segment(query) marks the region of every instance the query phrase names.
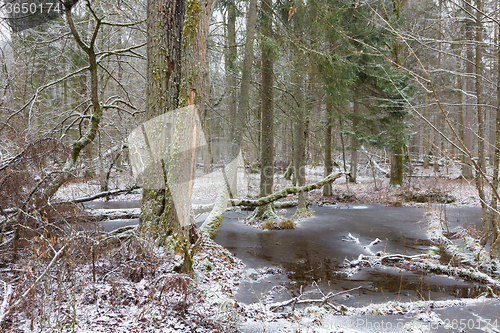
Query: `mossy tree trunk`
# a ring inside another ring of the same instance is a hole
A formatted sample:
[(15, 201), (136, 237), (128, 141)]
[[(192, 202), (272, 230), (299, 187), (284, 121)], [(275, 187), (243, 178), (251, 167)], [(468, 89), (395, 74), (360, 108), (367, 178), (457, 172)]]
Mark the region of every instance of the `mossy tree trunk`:
[[(176, 110), (179, 106), (179, 98), (181, 83), (181, 46), (186, 4), (186, 0), (148, 0), (147, 5), (147, 76), (146, 99), (146, 119), (152, 119), (169, 111)], [(156, 179), (157, 175), (145, 173), (139, 226), (142, 231), (150, 234), (162, 244), (174, 232), (174, 228), (179, 232), (180, 226), (173, 202), (172, 194), (167, 185), (167, 172), (165, 162), (175, 163), (175, 161), (162, 161), (161, 170), (164, 176), (161, 186), (150, 186), (152, 177)], [(152, 137), (150, 140), (160, 139)]]
[[(82, 150), (86, 148), (96, 137), (103, 112), (99, 98), (99, 87), (98, 64), (95, 45), (96, 39), (102, 25), (102, 20), (94, 15), (96, 22), (92, 36), (89, 42), (83, 40), (74, 23), (71, 10), (73, 5), (65, 5), (64, 9), (67, 23), (70, 29), (72, 35), (80, 49), (84, 51), (86, 55), (88, 63), (88, 69), (90, 73), (90, 89), (91, 101), (93, 112), (91, 116), (85, 132), (79, 139), (73, 142), (71, 156), (66, 162), (62, 170), (49, 186), (46, 191), (46, 197), (51, 198), (65, 182), (68, 178), (76, 163)], [(87, 5), (90, 10), (90, 2)]]
[[(156, 169), (157, 174), (163, 174), (162, 186), (148, 187), (148, 174), (145, 174), (140, 221), (140, 229), (151, 234), (161, 244), (165, 244), (169, 236), (173, 236), (171, 240), (185, 253), (184, 263), (178, 269), (182, 272), (191, 272), (194, 249), (190, 243), (190, 233), (192, 229), (191, 206), (191, 197), (196, 159), (196, 151), (199, 142), (198, 138), (202, 132), (197, 121), (197, 110), (194, 105), (204, 112), (205, 83), (207, 75), (206, 60), (206, 40), (208, 33), (208, 24), (213, 4), (213, 0), (171, 0), (167, 1), (149, 0), (147, 21), (148, 35), (147, 103), (146, 118), (151, 119), (170, 111), (175, 111), (175, 125), (169, 143), (170, 156), (168, 161), (161, 160), (161, 165)], [(145, 140), (155, 140), (154, 133)], [(153, 179), (159, 175), (149, 175)]]

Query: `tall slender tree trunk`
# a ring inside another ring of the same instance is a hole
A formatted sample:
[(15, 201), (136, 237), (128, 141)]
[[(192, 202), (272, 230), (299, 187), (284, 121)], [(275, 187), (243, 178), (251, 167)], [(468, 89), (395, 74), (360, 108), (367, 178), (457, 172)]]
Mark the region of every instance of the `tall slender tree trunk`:
[(358, 156), (359, 142), (356, 136), (356, 131), (358, 130), (359, 122), (359, 103), (355, 100), (353, 103), (353, 112), (352, 129), (352, 133), (355, 133), (351, 137), (351, 151), (350, 172), (349, 181), (356, 183), (357, 175), (358, 160)]
[(251, 79), (251, 73), (254, 55), (253, 49), (257, 15), (257, 0), (250, 0), (247, 14), (245, 50), (241, 83), (238, 108), (232, 121), (231, 138), (231, 145), (229, 155), (230, 162), (226, 165), (224, 172), (226, 181), (220, 186), (214, 207), (200, 229), (202, 233), (212, 238), (216, 236), (222, 222), (228, 201), (236, 184), (230, 181), (236, 178), (238, 168), (237, 163), (240, 152), (244, 126), (247, 117), (249, 106), (249, 94)]
[[(294, 92), (296, 103), (294, 112), (295, 114), (295, 120), (293, 126), (293, 165), (295, 186), (305, 186), (305, 153), (307, 136), (306, 127), (306, 118), (304, 112), (304, 106), (302, 68), (299, 62), (300, 62), (299, 56), (296, 51), (295, 68), (293, 81), (295, 88)], [(306, 207), (306, 193), (302, 192), (298, 192), (298, 205), (296, 214), (299, 214), (305, 211)]]
[[(290, 53), (293, 58), (293, 67), (291, 75), (291, 81), (293, 85), (293, 92), (294, 96), (293, 107), (293, 149), (293, 160), (294, 182), (294, 186), (304, 186), (306, 179), (305, 175), (307, 132), (305, 108), (305, 80), (304, 76), (306, 72), (306, 60), (304, 57), (304, 53), (298, 46), (291, 44), (291, 51)], [(295, 34), (300, 35), (304, 29), (304, 17), (305, 7), (301, 1), (294, 1), (298, 14), (293, 16), (290, 21)], [(298, 206), (295, 214), (300, 215), (306, 211), (306, 192), (298, 192)]]
[[(466, 66), (465, 89), (466, 93), (465, 100), (464, 132), (465, 141), (465, 145), (470, 152), (474, 151), (473, 147), (474, 135), (472, 128), (474, 121), (474, 106), (473, 108), (474, 101), (472, 96), (474, 88), (473, 78), (474, 70), (474, 52), (472, 44), (474, 40), (473, 32), (474, 30), (474, 23), (471, 18), (468, 18), (465, 26), (466, 52)], [(462, 171), (462, 176), (467, 179), (473, 179), (473, 171), (471, 162), (466, 157), (466, 163), (463, 164)], [(465, 0), (465, 8), (470, 12), (472, 12), (471, 0)]]
[[(482, 0), (476, 0), (477, 11), (476, 9), (475, 36), (475, 78), (476, 103), (478, 130), (478, 159), (477, 163), (479, 168), (485, 171), (486, 164), (485, 159), (485, 145), (484, 141), (485, 137), (484, 110), (483, 102), (482, 63), (482, 26), (481, 20), (482, 18)], [(487, 206), (482, 177), (480, 176), (479, 172), (476, 172), (476, 187), (478, 191), (481, 203), (483, 215), (483, 241), (483, 246), (487, 240), (486, 236), (489, 232), (490, 221), (489, 220), (489, 210)]]
[[(229, 119), (233, 119), (235, 117), (237, 108), (237, 80), (236, 75), (238, 70), (236, 61), (237, 61), (236, 29), (236, 9), (234, 0), (227, 1), (227, 10), (228, 14), (227, 23), (227, 42), (225, 58), (226, 76), (227, 106)], [(228, 132), (230, 132), (230, 122), (228, 122)]]
[[(326, 115), (325, 138), (325, 177), (332, 173), (333, 169), (332, 162), (332, 138), (333, 116), (333, 108), (332, 103), (330, 99), (331, 97), (327, 94), (326, 109)], [(323, 187), (323, 196), (332, 196), (332, 186), (330, 182)]]
[[(495, 145), (493, 163), (493, 181), (492, 181), (494, 188), (498, 189), (499, 183), (500, 153), (500, 47), (497, 46), (497, 59), (498, 63), (497, 68), (497, 94), (496, 117)], [(499, 253), (500, 235), (498, 213), (492, 211), (490, 217), (492, 232), (492, 241), (490, 251), (490, 255), (492, 259), (497, 260), (499, 259)], [(492, 198), (490, 206), (497, 209), (498, 203), (496, 195), (492, 195)], [(497, 40), (500, 40), (500, 24), (497, 30)], [(498, 14), (498, 18), (500, 21), (500, 11)]]
[[(439, 162), (438, 162), (444, 148), (443, 140), (440, 134), (436, 131), (434, 131), (434, 156), (433, 171), (437, 174), (440, 170)], [(434, 124), (436, 124), (436, 128), (442, 133), (444, 133), (444, 119), (442, 116), (441, 112), (436, 112)], [(438, 3), (439, 10), (438, 31), (442, 31), (443, 6), (442, 0), (439, 0)], [(442, 44), (441, 39), (438, 43), (438, 51), (437, 68), (441, 68), (442, 54)]]
[[(397, 133), (394, 139), (396, 145), (392, 150), (390, 156), (391, 165), (390, 176), (390, 186), (403, 186), (403, 173), (404, 169), (403, 158), (404, 158), (403, 145), (404, 140), (401, 133)], [(403, 66), (403, 61), (401, 53), (402, 49), (402, 43), (396, 40), (391, 46), (391, 51), (393, 60), (397, 65)], [(393, 13), (395, 16), (396, 20), (400, 20), (401, 16), (401, 10), (406, 1), (407, 0), (392, 0)], [(396, 114), (393, 119), (398, 125), (404, 122), (404, 117)]]
[[(262, 80), (262, 86), (261, 97), (262, 101), (261, 120), (261, 163), (260, 192), (259, 197), (264, 197), (273, 193), (274, 175), (274, 122), (273, 87), (273, 51), (270, 42), (273, 36), (272, 27), (272, 0), (262, 0), (261, 4), (262, 16), (262, 35), (261, 48), (262, 52), (261, 56), (262, 64), (261, 74)], [(270, 203), (256, 208), (253, 217), (277, 218), (274, 208), (274, 204)]]
[[(301, 187), (305, 185), (306, 178), (305, 175), (305, 168), (306, 164), (305, 157), (305, 150), (306, 146), (307, 134), (305, 123), (305, 119), (302, 108), (304, 106), (300, 104), (297, 116), (297, 121), (294, 125), (294, 154), (293, 158), (294, 172), (294, 176), (297, 181), (297, 186)], [(298, 192), (298, 204), (296, 214), (298, 215), (306, 210), (306, 193), (302, 192)]]
[[(424, 157), (423, 167), (427, 169), (430, 165), (431, 155), (430, 134), (429, 126), (424, 125), (426, 126), (423, 126), (423, 136), (424, 136), (423, 140), (424, 154), (423, 159)], [(424, 108), (424, 117), (429, 120), (430, 120), (430, 107), (428, 106)], [(429, 99), (427, 94), (425, 97), (426, 105), (430, 105), (429, 104)]]

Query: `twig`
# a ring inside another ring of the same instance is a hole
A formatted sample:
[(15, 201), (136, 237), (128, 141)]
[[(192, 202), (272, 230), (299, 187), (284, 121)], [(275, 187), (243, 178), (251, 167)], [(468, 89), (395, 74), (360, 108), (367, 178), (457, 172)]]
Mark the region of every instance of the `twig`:
[(0, 315), (0, 324), (2, 324), (3, 320), (11, 313), (14, 308), (20, 305), (33, 289), (47, 274), (53, 265), (66, 248), (67, 244), (65, 244), (55, 255), (45, 270), (28, 289), (19, 297), (17, 301), (16, 301), (9, 307), (7, 311)]

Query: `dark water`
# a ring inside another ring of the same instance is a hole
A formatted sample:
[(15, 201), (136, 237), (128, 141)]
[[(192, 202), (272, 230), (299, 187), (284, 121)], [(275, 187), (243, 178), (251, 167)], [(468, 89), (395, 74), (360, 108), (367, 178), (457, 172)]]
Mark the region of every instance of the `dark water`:
[[(298, 295), (300, 288), (306, 292), (315, 293), (318, 289), (311, 285), (314, 281), (324, 292), (339, 291), (363, 286), (349, 297), (342, 300), (343, 304), (357, 306), (393, 300), (405, 301), (427, 299), (436, 300), (469, 297), (475, 297), (486, 290), (484, 285), (468, 283), (433, 274), (403, 272), (395, 268), (365, 268), (349, 277), (338, 272), (344, 259), (353, 260), (361, 254), (370, 254), (381, 251), (411, 255), (424, 253), (430, 244), (425, 233), (426, 226), (423, 220), (425, 209), (419, 208), (391, 207), (374, 204), (367, 205), (354, 204), (313, 207), (315, 215), (300, 222), (295, 230), (263, 231), (251, 226), (243, 225), (240, 220), (245, 217), (246, 213), (227, 213), (218, 235), (215, 240), (245, 262), (249, 267), (256, 268), (273, 265), (281, 267), (285, 272), (284, 276), (271, 276), (266, 280), (256, 283), (243, 283), (239, 297), (242, 302), (255, 302), (274, 285), (279, 284), (287, 286), (283, 298)], [(458, 208), (447, 212), (451, 229), (459, 224), (472, 223), (479, 223), (477, 214), (480, 210)], [(375, 245), (369, 246), (376, 238), (382, 240)], [(287, 215), (291, 214), (294, 209), (289, 209)], [(352, 236), (360, 241), (352, 241)]]
[[(397, 269), (376, 267), (363, 269), (349, 277), (338, 273), (345, 259), (354, 260), (361, 254), (372, 254), (378, 251), (411, 255), (424, 253), (430, 244), (425, 233), (426, 224), (423, 220), (425, 208), (392, 207), (376, 204), (351, 204), (313, 207), (314, 215), (297, 223), (297, 228), (293, 230), (271, 231), (264, 231), (252, 226), (245, 225), (241, 222), (250, 212), (227, 212), (218, 235), (215, 240), (245, 262), (248, 267), (256, 269), (269, 266), (280, 266), (285, 273), (267, 277), (263, 281), (243, 284), (239, 297), (244, 302), (256, 302), (261, 295), (277, 285), (286, 285), (286, 291), (281, 297), (286, 298), (298, 295), (300, 289), (313, 293), (317, 290), (310, 285), (315, 281), (323, 291), (339, 291), (362, 286), (352, 297), (342, 300), (345, 305), (364, 305), (374, 302), (383, 302), (389, 300), (444, 299), (468, 297), (475, 297), (486, 290), (483, 285), (458, 281), (445, 276), (420, 273), (401, 272)], [(442, 212), (446, 215), (451, 232), (459, 225), (465, 227), (472, 224), (480, 227), (481, 219), (481, 208), (448, 208)], [(140, 200), (127, 202), (90, 202), (85, 204), (86, 208), (101, 209), (134, 208), (140, 207)], [(127, 225), (138, 224), (137, 219), (121, 219), (102, 222), (102, 227), (109, 231)], [(287, 209), (284, 215), (291, 216), (295, 209)], [(369, 246), (377, 237), (381, 242)]]

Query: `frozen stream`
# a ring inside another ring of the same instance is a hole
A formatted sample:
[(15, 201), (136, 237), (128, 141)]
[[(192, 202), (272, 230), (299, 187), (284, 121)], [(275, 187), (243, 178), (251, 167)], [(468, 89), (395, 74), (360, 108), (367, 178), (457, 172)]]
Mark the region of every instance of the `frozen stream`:
[[(445, 276), (420, 274), (401, 272), (394, 268), (365, 268), (350, 277), (336, 273), (345, 258), (349, 260), (355, 259), (361, 254), (371, 254), (380, 251), (410, 255), (424, 253), (430, 244), (425, 233), (426, 224), (422, 221), (425, 210), (418, 208), (398, 208), (375, 204), (365, 205), (354, 204), (313, 207), (315, 215), (298, 222), (295, 230), (263, 231), (251, 226), (242, 225), (238, 220), (244, 218), (244, 213), (228, 213), (215, 240), (245, 262), (248, 267), (256, 269), (265, 266), (275, 265), (283, 268), (286, 274), (273, 276), (270, 280), (257, 283), (246, 283), (241, 292), (241, 301), (254, 302), (273, 285), (277, 283), (285, 285), (291, 296), (295, 296), (302, 285), (303, 290), (313, 292), (317, 289), (310, 285), (315, 280), (324, 291), (338, 291), (363, 286), (363, 288), (344, 300), (343, 304), (351, 306), (359, 306), (391, 300), (410, 301), (420, 299), (440, 300), (458, 297), (474, 297), (485, 291), (485, 286), (458, 281)], [(469, 208), (465, 210), (447, 212), (454, 225), (474, 219), (479, 210)], [(382, 240), (376, 244), (369, 246), (376, 238)], [(286, 212), (290, 215), (295, 209), (291, 209)], [(285, 299), (290, 295), (282, 295)]]
[[(247, 280), (243, 281), (236, 300), (249, 304), (257, 302), (263, 298), (274, 301), (285, 300), (298, 295), (300, 287), (309, 298), (319, 298), (320, 294), (312, 283), (316, 283), (325, 293), (329, 291), (337, 292), (361, 286), (362, 288), (335, 300), (343, 305), (357, 307), (389, 301), (407, 302), (421, 300), (451, 300), (461, 298), (474, 298), (485, 291), (485, 285), (460, 281), (443, 275), (403, 272), (396, 268), (364, 268), (350, 277), (337, 273), (344, 259), (353, 260), (361, 254), (371, 254), (381, 251), (412, 255), (426, 252), (430, 244), (426, 236), (426, 224), (423, 220), (425, 208), (389, 207), (377, 204), (343, 204), (312, 208), (315, 212), (314, 216), (298, 221), (296, 230), (266, 231), (241, 223), (249, 212), (227, 212), (215, 241), (224, 246), (247, 265)], [(499, 302), (495, 301), (479, 306), (446, 309), (436, 311), (443, 320), (457, 317), (472, 318), (500, 319)], [(447, 215), (450, 231), (457, 231), (456, 226), (480, 225), (481, 212), (479, 208), (447, 207)], [(91, 203), (92, 208), (132, 208), (140, 206), (140, 202), (120, 203), (116, 206), (110, 203)], [(133, 220), (102, 221), (104, 229), (114, 229), (122, 225), (138, 223)], [(260, 323), (248, 323), (243, 332), (263, 332)], [(385, 316), (384, 319), (391, 320), (396, 324), (398, 320), (407, 321), (403, 316)], [(287, 209), (285, 215), (291, 216), (296, 209)], [(261, 275), (262, 268), (271, 267), (263, 270), (272, 274)], [(283, 273), (279, 273), (273, 267), (279, 267)], [(485, 330), (474, 329), (470, 332), (481, 332)], [(381, 241), (369, 246), (377, 238)], [(442, 328), (434, 331), (450, 331)], [(274, 331), (269, 325), (267, 332)], [(486, 329), (491, 332), (498, 331)]]
[[(264, 299), (275, 301), (285, 300), (298, 295), (300, 287), (308, 298), (320, 298), (317, 288), (311, 284), (314, 280), (325, 293), (329, 291), (336, 292), (362, 286), (359, 290), (334, 300), (339, 303), (348, 306), (358, 307), (389, 301), (408, 302), (420, 300), (450, 300), (464, 298), (474, 298), (485, 291), (486, 285), (462, 282), (443, 275), (403, 272), (395, 268), (364, 268), (350, 277), (336, 273), (345, 258), (350, 260), (358, 257), (361, 253), (368, 254), (382, 251), (412, 255), (426, 252), (430, 244), (426, 236), (423, 208), (398, 208), (375, 204), (365, 205), (353, 204), (313, 207), (316, 215), (299, 221), (295, 230), (265, 231), (242, 224), (239, 220), (244, 218), (246, 213), (228, 213), (215, 240), (247, 264), (250, 278), (255, 278), (259, 275), (251, 272), (255, 269), (275, 265), (283, 269), (285, 274), (272, 274), (259, 281), (249, 279), (242, 284), (237, 298), (242, 302), (251, 303)], [(323, 321), (321, 332), (402, 332), (396, 328), (400, 324), (411, 324), (414, 331), (446, 332), (458, 332), (459, 330), (431, 327), (426, 322), (409, 317), (389, 315), (385, 316), (327, 316)], [(441, 320), (450, 322), (454, 320), (464, 319), (467, 323), (467, 332), (500, 332), (497, 325), (488, 326), (487, 322), (500, 324), (500, 301), (488, 300), (478, 305), (442, 309), (435, 312)], [(451, 208), (447, 213), (450, 231), (456, 231), (457, 226), (480, 225), (481, 212), (479, 208)], [(256, 321), (247, 323), (241, 328), (244, 333), (279, 332), (287, 321), (270, 322), (265, 324)], [(394, 330), (367, 327), (368, 323), (381, 323), (390, 323)], [(288, 209), (286, 215), (291, 215), (295, 209)], [(378, 237), (379, 243), (369, 246)], [(351, 329), (332, 330), (338, 327)]]

